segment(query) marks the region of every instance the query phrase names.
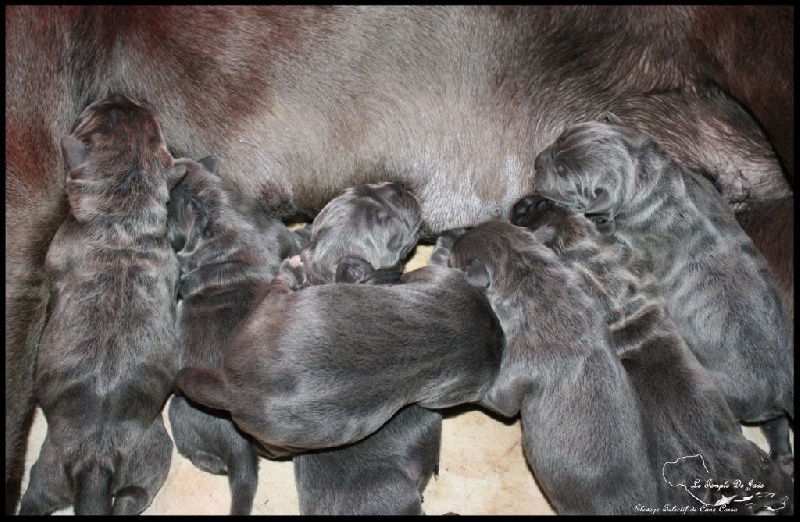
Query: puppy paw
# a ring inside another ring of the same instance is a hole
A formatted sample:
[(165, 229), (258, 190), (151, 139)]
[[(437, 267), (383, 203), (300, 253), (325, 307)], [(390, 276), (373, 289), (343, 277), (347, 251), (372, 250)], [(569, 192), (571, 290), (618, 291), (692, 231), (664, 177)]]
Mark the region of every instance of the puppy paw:
[(299, 255), (296, 255), (286, 259), (282, 262), (274, 279), (277, 282), (282, 283), (292, 290), (298, 290), (305, 286), (307, 282), (307, 273)]
[(452, 247), (456, 239), (465, 233), (466, 229), (462, 228), (444, 231), (437, 239), (434, 248), (429, 259), (429, 264), (447, 267), (449, 264), (449, 259)]

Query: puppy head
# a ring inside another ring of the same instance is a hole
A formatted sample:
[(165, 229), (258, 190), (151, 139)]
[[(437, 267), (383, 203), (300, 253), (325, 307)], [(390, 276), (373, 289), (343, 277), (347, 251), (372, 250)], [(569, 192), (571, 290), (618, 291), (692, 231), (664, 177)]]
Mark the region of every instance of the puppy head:
[(173, 188), (170, 194), (170, 200), (168, 204), (168, 236), (173, 249), (178, 252), (195, 250), (200, 243), (211, 235), (211, 223), (228, 201), (220, 179), (217, 175), (218, 161), (216, 157), (210, 156), (196, 161), (183, 157), (174, 162), (185, 170), (186, 174), (182, 181)]
[(421, 210), (415, 197), (397, 183), (384, 182), (364, 184), (346, 189), (323, 208), (313, 221), (310, 240), (301, 255), (309, 273), (318, 282), (333, 282), (340, 260), (346, 256), (357, 256), (377, 269), (400, 265), (416, 245), (421, 229)]
[[(169, 189), (179, 182), (185, 173), (183, 168), (175, 166), (173, 157), (168, 150), (155, 114), (149, 109), (123, 96), (116, 94), (90, 104), (77, 119), (71, 134), (62, 139), (61, 146), (67, 172), (67, 190), (76, 218), (131, 213), (134, 205), (146, 205), (154, 199), (159, 202), (167, 203)], [(80, 194), (87, 196), (82, 202), (77, 199)]]
[(486, 289), (492, 288), (502, 295), (506, 295), (516, 292), (526, 277), (536, 273), (537, 269), (555, 262), (554, 256), (544, 244), (553, 240), (554, 230), (548, 227), (535, 232), (504, 222), (487, 222), (469, 230), (453, 243), (450, 259), (450, 266), (464, 271), (467, 281), (474, 286)]
[(599, 231), (605, 234), (612, 234), (615, 229), (614, 218), (632, 190), (637, 168), (636, 152), (641, 148), (645, 140), (644, 135), (624, 126), (613, 114), (607, 113), (601, 121), (593, 121), (576, 124), (569, 127), (554, 142), (539, 153), (534, 161), (535, 175), (534, 180), (537, 191), (546, 198), (559, 202), (574, 211), (584, 214), (595, 223)]

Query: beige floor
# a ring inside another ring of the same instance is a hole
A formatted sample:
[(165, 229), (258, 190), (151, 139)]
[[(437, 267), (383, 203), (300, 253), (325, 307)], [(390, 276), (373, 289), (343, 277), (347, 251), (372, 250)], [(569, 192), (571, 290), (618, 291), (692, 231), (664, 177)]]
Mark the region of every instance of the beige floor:
[[(554, 513), (539, 489), (525, 461), (520, 444), (520, 422), (504, 422), (477, 410), (467, 410), (445, 416), (439, 477), (431, 480), (424, 494), (424, 510), (429, 516), (453, 512), (464, 515), (542, 515)], [(227, 515), (230, 505), (230, 495), (226, 477), (212, 475), (200, 471), (174, 450), (169, 477), (149, 508), (143, 513), (149, 515)], [(260, 463), (259, 484), (252, 513), (257, 515), (299, 514), (292, 464), (288, 461), (272, 461), (263, 458)], [(46, 432), (46, 421), (38, 409), (28, 446), (26, 473), (23, 483), (23, 491), (27, 484), (27, 472), (37, 456)], [(431, 247), (421, 246), (406, 268), (413, 269), (427, 262)], [(745, 435), (765, 449), (765, 442), (758, 429), (744, 428)], [(72, 514), (71, 507), (56, 514)], [(168, 430), (170, 424), (164, 414)]]

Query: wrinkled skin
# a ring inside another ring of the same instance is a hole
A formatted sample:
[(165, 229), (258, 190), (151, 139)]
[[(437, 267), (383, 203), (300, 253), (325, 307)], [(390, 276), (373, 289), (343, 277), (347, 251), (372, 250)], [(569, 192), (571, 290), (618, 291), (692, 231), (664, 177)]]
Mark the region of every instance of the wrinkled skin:
[[(515, 201), (530, 191), (533, 157), (567, 125), (611, 108), (626, 118), (638, 118), (686, 164), (697, 163), (735, 201), (778, 198), (794, 180), (793, 8), (745, 6), (310, 6), (6, 6), (6, 465), (7, 511), (16, 506), (24, 464), (25, 439), (33, 411), (32, 374), (49, 298), (43, 268), (45, 251), (67, 212), (58, 142), (84, 107), (114, 90), (149, 102), (164, 122), (164, 134), (175, 156), (201, 157), (214, 152), (229, 169), (231, 181), (242, 193), (243, 201), (276, 214), (314, 213), (348, 185), (386, 180), (400, 182), (418, 197), (427, 231), (433, 233), (505, 216)], [(767, 220), (764, 228), (771, 241), (791, 242), (793, 237)], [(709, 132), (704, 121), (732, 122), (725, 133)], [(653, 110), (662, 99), (672, 100), (672, 111)], [(675, 122), (689, 132), (672, 133)], [(724, 166), (741, 165), (741, 175)]]
[[(580, 273), (602, 307), (611, 333), (612, 344), (630, 379), (644, 413), (648, 445), (656, 469), (662, 469), (666, 480), (660, 481), (660, 504), (700, 506), (687, 490), (677, 485), (678, 480), (667, 480), (668, 463), (680, 462), (681, 473), (697, 478), (712, 478), (714, 482), (734, 484), (737, 477), (748, 477), (765, 485), (761, 493), (769, 492), (774, 496), (742, 500), (751, 495), (745, 487), (732, 486), (723, 490), (704, 490), (702, 502), (713, 505), (724, 496), (738, 499), (728, 507), (732, 513), (747, 514), (769, 508), (785, 515), (793, 511), (793, 481), (759, 447), (745, 438), (722, 393), (713, 382), (713, 378), (690, 351), (668, 313), (665, 299), (657, 281), (647, 267), (646, 260), (640, 251), (597, 231), (595, 225), (583, 216), (558, 206), (552, 201), (534, 194), (515, 204), (513, 222), (534, 231), (547, 227), (556, 232), (548, 244), (563, 262)], [(702, 468), (697, 460), (684, 457), (702, 454)]]
[(791, 474), (794, 460), (789, 442), (789, 418), (793, 418), (794, 364), (792, 339), (778, 286), (764, 258), (734, 218), (732, 210), (706, 179), (683, 167), (656, 141), (610, 114), (603, 121), (588, 121), (568, 127), (553, 144), (545, 148), (535, 160), (538, 193), (592, 220), (600, 234), (612, 236), (642, 251), (663, 290), (670, 315), (695, 356), (710, 372), (738, 420), (762, 424), (773, 457)]

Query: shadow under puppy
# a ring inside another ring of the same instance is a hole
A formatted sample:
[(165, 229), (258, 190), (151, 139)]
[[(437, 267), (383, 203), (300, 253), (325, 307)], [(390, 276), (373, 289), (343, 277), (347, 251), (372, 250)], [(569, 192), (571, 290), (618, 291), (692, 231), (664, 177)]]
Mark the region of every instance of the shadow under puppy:
[(48, 514), (72, 504), (76, 514), (139, 514), (147, 507), (167, 477), (173, 446), (160, 413), (170, 392), (178, 366), (178, 348), (175, 323), (178, 263), (166, 237), (168, 190), (180, 180), (186, 170), (173, 162), (153, 112), (121, 95), (114, 95), (89, 105), (79, 117), (71, 135), (63, 138), (61, 143), (67, 169), (66, 189), (70, 210), (47, 252), (46, 265), (52, 289), (51, 311), (38, 356), (36, 374), (36, 396), (49, 426), (39, 457), (32, 467), (29, 484), (21, 502), (20, 514)]
[[(583, 216), (563, 208), (540, 196), (531, 196), (520, 201), (514, 208), (514, 223), (534, 231), (548, 227), (555, 231), (555, 237), (547, 245), (567, 264), (579, 272), (602, 305), (611, 333), (612, 343), (625, 368), (640, 402), (648, 428), (654, 467), (664, 471), (663, 480), (659, 482), (662, 492), (660, 505), (718, 507), (726, 501), (730, 513), (750, 514), (761, 509), (780, 509), (782, 515), (793, 511), (792, 480), (757, 446), (742, 435), (741, 428), (709, 372), (697, 360), (683, 340), (670, 316), (658, 282), (649, 271), (645, 258), (638, 250), (596, 231), (595, 225)], [(690, 487), (696, 479), (729, 485), (723, 489), (697, 488), (690, 496)], [(764, 485), (760, 493), (768, 493), (775, 497), (756, 496), (745, 489), (751, 479)], [(676, 480), (667, 473), (668, 464), (680, 461), (680, 473), (689, 480)], [(685, 458), (700, 454), (703, 460)], [(744, 485), (736, 487), (737, 479)]]
[[(506, 345), (500, 370), (493, 384), (478, 404), (507, 417), (520, 415), (525, 455), (542, 490), (558, 514), (634, 514), (637, 504), (657, 505), (658, 497), (655, 472), (648, 458), (644, 424), (637, 399), (625, 371), (611, 347), (603, 314), (579, 274), (564, 265), (542, 242), (548, 240), (553, 230), (534, 232), (503, 222), (488, 222), (467, 231), (453, 242), (449, 258), (450, 265), (464, 271), (468, 281), (485, 292), (505, 332)], [(447, 249), (443, 239), (439, 248)]]
[[(402, 409), (376, 432), (359, 441), (333, 449), (311, 451), (294, 456), (295, 475), (301, 514), (368, 515), (422, 514), (422, 492), (437, 468), (441, 441), (441, 414), (413, 404)], [(386, 284), (400, 282), (402, 271), (401, 264), (416, 245), (421, 225), (421, 211), (416, 199), (401, 186), (395, 183), (386, 182), (361, 185), (347, 189), (327, 204), (313, 220), (309, 242), (300, 255), (310, 284), (337, 283)]]
[(272, 457), (315, 449), (332, 448), (360, 440), (379, 429), (406, 405), (413, 404), (436, 409), (479, 400), (492, 383), (503, 353), (503, 333), (482, 292), (467, 283), (461, 271), (438, 266), (426, 266), (401, 275), (403, 284), (387, 285), (351, 284), (325, 284), (292, 291), (303, 284), (296, 272), (303, 269), (296, 258), (285, 261), (264, 298), (232, 334), (225, 352), (223, 370), (183, 368), (177, 378), (177, 385), (187, 397), (202, 404), (229, 412), (238, 426), (250, 434)]
[[(221, 368), (224, 347), (230, 333), (264, 293), (283, 259), (299, 253), (301, 245), (298, 238), (279, 219), (260, 216), (254, 220), (231, 205), (227, 184), (217, 176), (218, 159), (210, 156), (197, 161), (177, 160), (186, 170), (186, 177), (171, 192), (168, 227), (170, 241), (177, 254), (181, 271), (179, 294), (181, 300), (177, 320), (182, 356), (181, 367)], [(245, 515), (251, 513), (258, 480), (258, 455), (249, 437), (236, 428), (229, 416), (193, 403), (176, 394), (167, 409), (177, 450), (201, 470), (216, 474), (227, 474), (232, 495), (231, 515)]]
[(706, 179), (682, 167), (653, 138), (624, 124), (612, 114), (606, 114), (601, 121), (590, 121), (568, 127), (556, 141), (541, 152), (535, 160), (535, 180), (538, 193), (592, 219), (601, 233), (612, 235), (644, 252), (651, 270), (662, 286), (669, 311), (683, 338), (700, 363), (708, 368), (738, 421), (761, 423), (773, 458), (793, 475), (793, 458), (789, 438), (789, 417), (793, 418), (794, 369), (793, 344), (777, 285), (766, 261), (737, 222), (729, 205)]

